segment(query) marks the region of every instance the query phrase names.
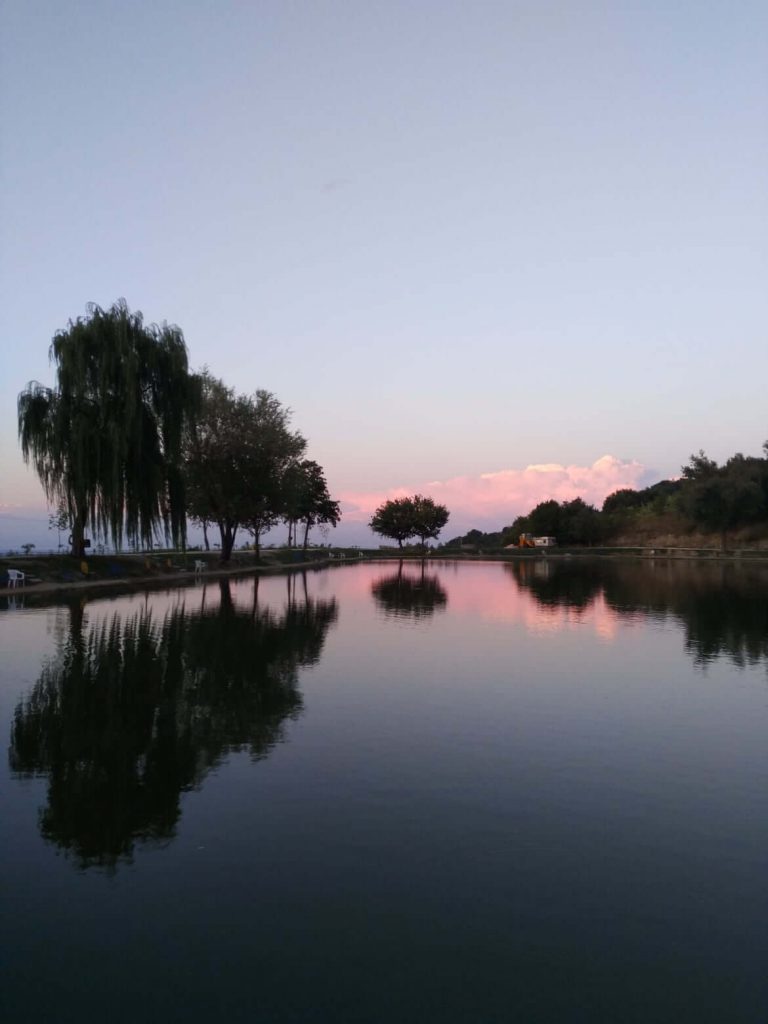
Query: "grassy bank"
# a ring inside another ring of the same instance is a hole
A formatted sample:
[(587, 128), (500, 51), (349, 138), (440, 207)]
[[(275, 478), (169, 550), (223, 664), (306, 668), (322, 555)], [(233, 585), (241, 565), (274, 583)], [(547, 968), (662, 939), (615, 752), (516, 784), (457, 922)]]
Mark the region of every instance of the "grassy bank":
[[(217, 552), (195, 552), (186, 554), (171, 552), (134, 554), (96, 555), (83, 560), (67, 555), (0, 556), (0, 593), (50, 594), (77, 589), (120, 590), (192, 582), (201, 579), (261, 573), (274, 573), (345, 564), (360, 560), (357, 551), (318, 549), (298, 550), (290, 549), (269, 549), (257, 560), (253, 552), (235, 552), (228, 563), (222, 565)], [(15, 588), (8, 588), (8, 569), (17, 569), (25, 574), (24, 583)], [(196, 568), (195, 562), (202, 562), (202, 567)]]

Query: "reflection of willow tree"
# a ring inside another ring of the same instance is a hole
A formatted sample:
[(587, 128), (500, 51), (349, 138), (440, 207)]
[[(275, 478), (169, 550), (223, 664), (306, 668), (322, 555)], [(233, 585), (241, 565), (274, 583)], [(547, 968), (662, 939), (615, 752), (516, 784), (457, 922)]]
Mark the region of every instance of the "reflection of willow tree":
[(426, 575), (424, 561), (418, 575), (404, 574), (403, 569), (403, 562), (400, 560), (397, 573), (379, 579), (372, 584), (371, 591), (377, 605), (388, 615), (417, 618), (427, 617), (447, 605), (447, 594), (436, 575)]
[(298, 667), (318, 661), (326, 635), (337, 614), (335, 601), (292, 601), (280, 615), (257, 607), (245, 612), (234, 605), (227, 582), (222, 581), (220, 605), (192, 613), (181, 605), (157, 621), (149, 609), (123, 619), (119, 614), (91, 628), (84, 627), (80, 605), (70, 608), (70, 631), (55, 660), (45, 666), (29, 697), (17, 707), (12, 732), (10, 756), (12, 770), (25, 776), (46, 774), (49, 781), (47, 805), (40, 815), (43, 837), (74, 853), (81, 865), (114, 865), (120, 859), (129, 859), (136, 841), (162, 841), (172, 838), (179, 815), (179, 793), (199, 786), (209, 770), (232, 751), (248, 750), (253, 759), (263, 758), (282, 738), (284, 720), (298, 717), (303, 705), (297, 685)]
[(765, 570), (722, 563), (718, 565), (690, 564), (680, 561), (653, 563), (552, 563), (546, 575), (536, 575), (528, 565), (511, 563), (507, 566), (520, 587), (532, 593), (542, 605), (586, 608), (600, 595), (608, 607), (620, 616), (642, 615), (659, 619), (675, 617), (684, 627), (686, 650), (700, 665), (724, 655), (740, 666), (768, 661), (768, 575)]

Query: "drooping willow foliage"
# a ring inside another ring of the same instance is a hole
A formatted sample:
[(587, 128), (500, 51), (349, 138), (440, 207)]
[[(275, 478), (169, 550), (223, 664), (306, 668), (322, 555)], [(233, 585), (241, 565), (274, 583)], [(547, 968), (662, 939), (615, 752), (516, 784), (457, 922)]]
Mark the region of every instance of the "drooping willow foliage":
[(86, 526), (119, 546), (123, 538), (149, 545), (160, 527), (167, 538), (178, 544), (183, 538), (185, 525), (182, 465), (182, 439), (185, 421), (198, 401), (199, 383), (188, 371), (187, 351), (181, 330), (173, 325), (145, 325), (140, 312), (131, 312), (122, 298), (106, 311), (91, 303), (85, 314), (54, 335), (49, 355), (57, 370), (57, 385), (51, 389), (33, 381), (18, 397), (18, 430), (24, 459), (34, 466), (50, 502), (65, 500), (73, 526), (73, 554), (82, 554), (82, 542)]

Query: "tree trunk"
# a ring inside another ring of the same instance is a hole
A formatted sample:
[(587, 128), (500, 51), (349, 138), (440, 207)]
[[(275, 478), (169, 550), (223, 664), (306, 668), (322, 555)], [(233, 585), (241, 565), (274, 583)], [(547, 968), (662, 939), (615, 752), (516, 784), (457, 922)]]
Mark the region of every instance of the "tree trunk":
[(238, 526), (237, 522), (227, 521), (223, 521), (219, 523), (221, 539), (221, 563), (227, 563), (230, 559), (231, 553), (233, 549)]
[(87, 512), (78, 510), (74, 516), (73, 520), (71, 537), (70, 539), (72, 556), (81, 559), (85, 557), (85, 550), (84, 539), (86, 519)]
[(308, 543), (308, 537), (310, 529), (310, 523), (307, 519), (305, 526), (303, 545), (303, 549), (306, 555)]
[(207, 530), (207, 523), (205, 519), (202, 522), (203, 535), (205, 548), (206, 551), (210, 551), (210, 547), (208, 535)]
[(260, 531), (254, 531), (254, 543), (255, 557), (257, 564), (260, 560)]

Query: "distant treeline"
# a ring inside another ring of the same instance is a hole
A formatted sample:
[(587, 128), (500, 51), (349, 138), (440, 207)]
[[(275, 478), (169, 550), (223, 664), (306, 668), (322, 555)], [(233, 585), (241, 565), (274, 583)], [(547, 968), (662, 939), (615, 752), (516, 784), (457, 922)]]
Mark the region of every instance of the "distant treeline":
[(639, 532), (656, 522), (668, 531), (672, 527), (681, 533), (697, 531), (718, 535), (723, 549), (727, 546), (729, 532), (751, 526), (768, 525), (768, 441), (762, 446), (766, 457), (752, 457), (737, 453), (720, 466), (702, 451), (691, 456), (677, 480), (664, 480), (641, 490), (623, 488), (610, 494), (599, 509), (580, 498), (562, 502), (551, 499), (543, 502), (499, 531), (486, 533), (476, 529), (445, 543), (444, 550), (469, 546), (483, 549), (500, 548), (518, 543), (522, 533), (554, 537), (560, 545), (591, 545), (611, 543), (617, 538)]

